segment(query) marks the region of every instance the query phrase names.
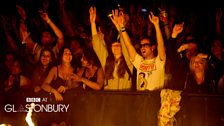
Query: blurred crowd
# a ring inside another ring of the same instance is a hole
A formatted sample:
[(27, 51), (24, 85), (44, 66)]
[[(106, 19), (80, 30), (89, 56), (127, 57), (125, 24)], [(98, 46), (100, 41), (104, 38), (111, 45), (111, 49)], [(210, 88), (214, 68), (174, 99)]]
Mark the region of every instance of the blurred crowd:
[(189, 93), (210, 94), (224, 95), (224, 55), (223, 6), (218, 3), (214, 4), (208, 10), (194, 11), (198, 9), (185, 9), (179, 4), (163, 1), (149, 3), (141, 1), (126, 1), (116, 2), (109, 6), (104, 6), (96, 2), (85, 1), (81, 4), (73, 4), (68, 0), (42, 0), (39, 7), (32, 10), (32, 6), (27, 3), (16, 3), (14, 7), (16, 11), (10, 14), (1, 14), (0, 39), (1, 43), (0, 54), (0, 91), (3, 103), (7, 103), (18, 100), (19, 94), (29, 94), (30, 96), (53, 95), (55, 101), (63, 101), (65, 93), (70, 90), (81, 90), (85, 91), (92, 90), (135, 91), (152, 91), (166, 89), (185, 91)]

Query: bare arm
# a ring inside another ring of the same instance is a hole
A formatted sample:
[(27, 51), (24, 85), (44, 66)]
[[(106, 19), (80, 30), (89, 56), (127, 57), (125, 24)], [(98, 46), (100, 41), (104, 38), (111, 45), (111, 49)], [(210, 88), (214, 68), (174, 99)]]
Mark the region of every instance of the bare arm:
[(54, 24), (48, 16), (49, 15), (45, 12), (42, 12), (40, 11), (41, 14), (40, 15), (43, 20), (47, 23), (48, 23), (51, 28), (54, 32), (57, 37), (57, 44), (59, 49), (61, 49), (64, 45), (64, 38), (63, 34), (59, 28)]
[(55, 94), (54, 95), (56, 100), (58, 101), (62, 101), (63, 99), (63, 98), (59, 92), (58, 93), (57, 89), (54, 89), (54, 88), (50, 86), (50, 84), (55, 77), (57, 73), (57, 67), (53, 67), (48, 74), (48, 75), (41, 86), (42, 89), (47, 92)]
[(164, 61), (166, 58), (165, 48), (162, 34), (160, 29), (159, 22), (159, 17), (154, 16), (154, 15), (151, 11), (151, 14), (149, 14), (149, 19), (154, 25), (156, 33), (157, 42), (158, 46), (157, 45), (158, 54), (161, 60)]
[(217, 10), (216, 13), (216, 32), (219, 36), (220, 35), (222, 34), (221, 27), (221, 23), (222, 13), (223, 13), (221, 9), (221, 8)]
[(65, 5), (64, 4), (65, 0), (59, 0), (59, 13), (58, 11), (60, 18), (60, 19), (65, 29), (66, 35), (69, 35), (67, 36), (71, 37), (75, 35), (75, 33), (73, 29), (72, 24), (69, 18), (65, 9)]
[(110, 18), (111, 20), (114, 24), (117, 29), (121, 34), (122, 38), (124, 41), (126, 47), (128, 51), (129, 55), (132, 61), (133, 60), (134, 60), (137, 53), (133, 45), (132, 44), (130, 39), (125, 29), (124, 24), (125, 23), (124, 19), (124, 15), (122, 12), (119, 16), (118, 11), (119, 10), (112, 10), (112, 16)]
[(99, 90), (103, 87), (104, 79), (104, 73), (102, 68), (98, 68), (100, 69), (97, 71), (97, 80), (98, 81), (94, 82), (82, 77), (81, 80), (82, 82), (91, 88), (95, 90)]
[(3, 16), (1, 17), (2, 19), (1, 24), (5, 33), (5, 34), (7, 41), (8, 46), (9, 44), (10, 49), (14, 50), (12, 51), (17, 51), (17, 45), (15, 44), (15, 40), (14, 39), (10, 33), (10, 31), (8, 27), (10, 25), (8, 23), (10, 22), (8, 17)]
[(102, 67), (103, 67), (103, 69), (105, 68), (106, 60), (106, 59), (108, 55), (108, 54), (105, 43), (103, 38), (101, 38), (97, 32), (96, 23), (95, 24), (96, 14), (96, 9), (95, 7), (91, 7), (89, 11), (90, 15), (91, 30), (92, 34), (92, 40), (93, 48), (95, 52), (98, 57)]

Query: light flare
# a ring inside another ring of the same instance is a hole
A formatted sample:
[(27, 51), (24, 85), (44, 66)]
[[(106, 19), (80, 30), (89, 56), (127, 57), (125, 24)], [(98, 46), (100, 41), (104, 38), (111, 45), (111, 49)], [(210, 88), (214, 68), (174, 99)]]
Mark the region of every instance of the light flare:
[(25, 119), (28, 125), (31, 126), (35, 126), (33, 122), (31, 116), (32, 118), (32, 114), (35, 104), (34, 103), (30, 103), (32, 104), (30, 105), (29, 110)]

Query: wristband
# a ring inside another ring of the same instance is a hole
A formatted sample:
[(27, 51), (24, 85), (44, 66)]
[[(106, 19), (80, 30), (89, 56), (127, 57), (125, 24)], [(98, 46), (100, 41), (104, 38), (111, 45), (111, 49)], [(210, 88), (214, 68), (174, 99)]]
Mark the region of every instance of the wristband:
[(126, 31), (125, 27), (121, 27), (120, 32), (125, 32)]

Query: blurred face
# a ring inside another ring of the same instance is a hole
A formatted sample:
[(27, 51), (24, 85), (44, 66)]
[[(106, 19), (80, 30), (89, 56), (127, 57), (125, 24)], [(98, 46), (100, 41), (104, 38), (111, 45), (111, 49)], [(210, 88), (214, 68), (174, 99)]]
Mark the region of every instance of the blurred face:
[(62, 61), (66, 63), (70, 63), (72, 60), (72, 55), (71, 51), (67, 48), (65, 48), (63, 53), (62, 60)]
[(41, 62), (43, 66), (48, 66), (51, 61), (51, 53), (50, 52), (46, 50), (46, 52), (45, 50), (41, 56)]
[(87, 60), (85, 56), (82, 56), (81, 60), (82, 66), (82, 67), (86, 67), (90, 65)]
[(14, 56), (12, 54), (8, 54), (7, 56), (6, 54), (5, 65), (6, 65), (8, 69), (12, 70), (13, 65), (14, 61)]
[(194, 57), (197, 53), (197, 44), (193, 43), (189, 43), (189, 47), (186, 51), (186, 55), (187, 59), (189, 59), (190, 60), (193, 55)]
[(205, 60), (198, 57), (193, 57), (191, 62), (192, 68), (192, 70), (196, 73), (200, 72), (204, 72), (205, 70), (205, 63), (206, 61)]
[(221, 41), (217, 40), (215, 40), (212, 45), (211, 50), (212, 54), (216, 56), (217, 57), (221, 56), (222, 54), (222, 50), (223, 50)]
[(50, 32), (45, 31), (45, 32), (42, 33), (41, 42), (43, 46), (50, 46), (52, 44), (53, 38)]
[(147, 39), (142, 39), (140, 45), (140, 50), (143, 57), (145, 58), (154, 56), (154, 52), (155, 46), (154, 45), (150, 45), (150, 41)]
[(19, 74), (21, 71), (21, 67), (19, 62), (17, 61), (16, 60), (13, 64), (12, 70), (12, 74)]
[(114, 42), (111, 46), (112, 53), (115, 55), (121, 55), (122, 53), (121, 48), (121, 44), (117, 42)]

